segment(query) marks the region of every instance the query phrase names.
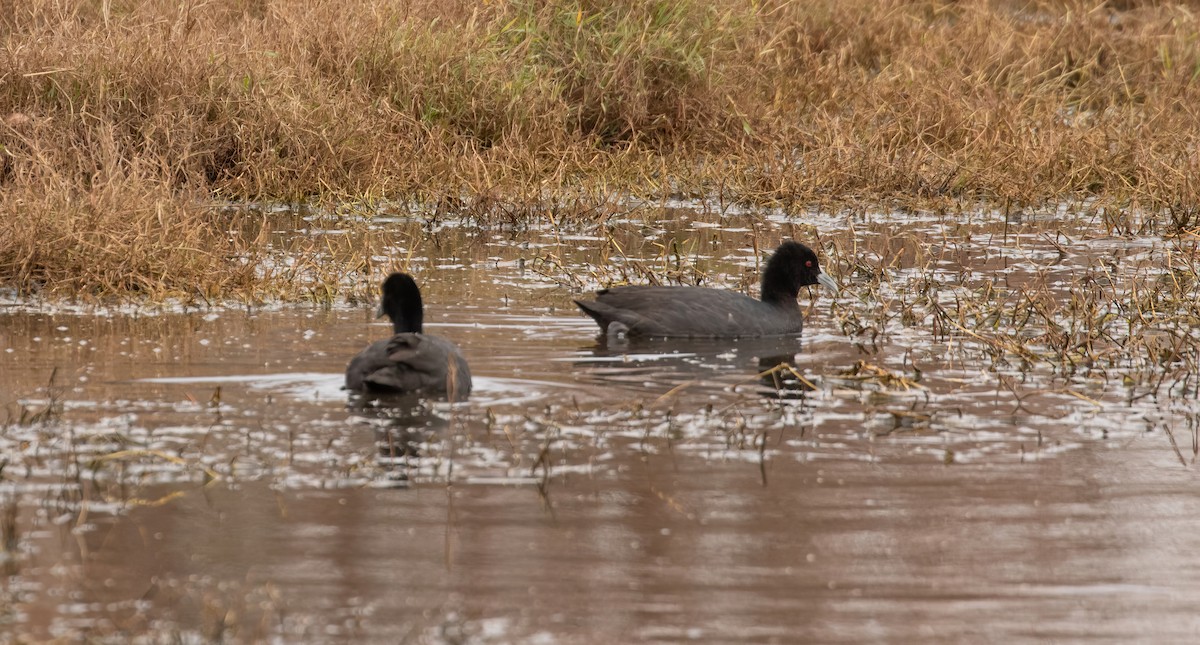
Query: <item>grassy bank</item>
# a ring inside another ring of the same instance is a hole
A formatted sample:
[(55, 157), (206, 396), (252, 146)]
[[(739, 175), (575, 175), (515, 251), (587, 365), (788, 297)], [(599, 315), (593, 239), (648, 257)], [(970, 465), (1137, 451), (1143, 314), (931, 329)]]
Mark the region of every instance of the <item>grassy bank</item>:
[[(420, 1), (410, 2), (101, 0), (72, 3), (30, 0), (0, 4), (0, 204), (9, 219), (0, 228), (0, 283), (30, 291), (100, 294), (254, 291), (263, 274), (251, 269), (263, 222), (242, 231), (203, 205), (214, 200), (373, 200), (383, 197), (451, 205), (483, 219), (500, 212), (536, 213), (547, 200), (566, 198), (580, 216), (620, 195), (718, 194), (728, 200), (789, 206), (876, 203), (934, 206), (967, 199), (1022, 205), (1086, 196), (1099, 206), (1147, 213), (1144, 224), (1176, 229), (1198, 225), (1200, 22), (1192, 11), (1172, 4), (840, 1), (736, 3), (646, 0), (616, 2)], [(125, 263), (82, 271), (78, 257)]]

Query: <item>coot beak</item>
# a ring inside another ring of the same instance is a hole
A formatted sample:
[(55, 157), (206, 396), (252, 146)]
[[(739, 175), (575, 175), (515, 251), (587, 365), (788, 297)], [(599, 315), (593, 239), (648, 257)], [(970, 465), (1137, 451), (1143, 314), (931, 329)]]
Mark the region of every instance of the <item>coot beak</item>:
[(819, 284), (827, 288), (835, 295), (839, 295), (839, 289), (837, 283), (832, 277), (822, 271), (816, 277)]
[(376, 314), (376, 319), (382, 318), (386, 315), (386, 311), (384, 309), (382, 299), (377, 307)]

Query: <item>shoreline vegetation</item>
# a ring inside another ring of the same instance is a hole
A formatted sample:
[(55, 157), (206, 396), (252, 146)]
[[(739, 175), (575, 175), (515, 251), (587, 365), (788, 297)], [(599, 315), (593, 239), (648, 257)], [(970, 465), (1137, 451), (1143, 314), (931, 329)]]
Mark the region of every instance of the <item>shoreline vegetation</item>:
[[(1188, 6), (1150, 2), (960, 2), (623, 0), (619, 2), (238, 0), (25, 0), (0, 4), (0, 288), (51, 298), (305, 298), (314, 291), (302, 278), (268, 269), (270, 218), (225, 207), (231, 203), (301, 202), (332, 207), (392, 200), (458, 212), (483, 222), (501, 216), (585, 221), (616, 208), (627, 198), (696, 197), (785, 209), (867, 207), (944, 209), (982, 204), (1025, 209), (1078, 199), (1094, 212), (1133, 213), (1137, 229), (1168, 234), (1200, 227), (1200, 19)], [(347, 248), (333, 260), (344, 275), (366, 263)]]

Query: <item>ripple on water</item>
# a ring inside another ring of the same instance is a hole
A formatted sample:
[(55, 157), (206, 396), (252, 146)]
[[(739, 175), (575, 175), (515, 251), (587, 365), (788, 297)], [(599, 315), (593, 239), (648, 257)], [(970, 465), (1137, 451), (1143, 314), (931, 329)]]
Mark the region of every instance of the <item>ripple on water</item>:
[[(533, 226), (522, 241), (502, 227), (471, 233), (447, 218), (430, 225), (444, 243), (407, 249), (417, 235), (378, 235), (369, 242), (380, 266), (404, 256), (423, 281), (430, 328), (454, 339), (471, 361), (475, 390), (466, 403), (424, 402), (400, 408), (363, 405), (342, 389), (345, 360), (388, 330), (363, 306), (204, 310), (180, 305), (106, 310), (3, 300), (1, 385), (9, 418), (0, 437), (0, 500), (18, 499), (27, 571), (25, 623), (70, 613), (77, 629), (114, 620), (108, 609), (138, 597), (137, 613), (210, 638), (188, 615), (256, 616), (276, 640), (442, 638), (488, 634), (514, 641), (589, 633), (601, 640), (660, 639), (973, 640), (984, 626), (997, 637), (1094, 633), (1109, 637), (1174, 636), (1168, 626), (1197, 601), (1194, 483), (1189, 476), (1200, 411), (1193, 379), (1148, 383), (1188, 371), (1195, 331), (1176, 318), (1159, 278), (1189, 255), (1161, 238), (1116, 239), (1031, 212), (1018, 221), (999, 213), (796, 213), (680, 202), (657, 221), (621, 214), (598, 227)], [(607, 346), (569, 300), (591, 287), (656, 279), (738, 288), (757, 283), (755, 250), (819, 228), (824, 264), (844, 285), (841, 297), (802, 293), (808, 323), (801, 343), (687, 343)], [(1073, 364), (1054, 354), (1058, 335), (1106, 324)], [(370, 222), (375, 231), (420, 230), (423, 219), (382, 217)], [(1160, 322), (1158, 351), (1136, 354), (1145, 322)], [(1104, 302), (1091, 321), (1075, 313), (1087, 296)], [(304, 235), (348, 234), (325, 222), (311, 222)], [(791, 366), (778, 382), (762, 375), (782, 359)], [(1049, 322), (1018, 327), (1031, 311)]]

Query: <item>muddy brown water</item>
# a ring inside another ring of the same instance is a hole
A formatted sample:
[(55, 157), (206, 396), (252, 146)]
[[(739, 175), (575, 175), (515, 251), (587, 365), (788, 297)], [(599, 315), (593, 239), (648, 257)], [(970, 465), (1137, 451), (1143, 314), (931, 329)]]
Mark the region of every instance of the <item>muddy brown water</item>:
[[(737, 288), (756, 276), (753, 238), (796, 234), (791, 218), (765, 218), (751, 230), (711, 219), (690, 224), (673, 211), (668, 222), (631, 222), (618, 232), (625, 258), (602, 260), (598, 231), (477, 231), (413, 256), (412, 267), (426, 291), (428, 331), (454, 338), (471, 362), (476, 390), (466, 404), (427, 403), (418, 409), (363, 408), (340, 389), (345, 361), (369, 341), (388, 333), (366, 305), (100, 313), (12, 302), (0, 316), (0, 394), (9, 418), (0, 437), (6, 573), (0, 628), (14, 639), (240, 641), (493, 643), (987, 641), (1062, 639), (1191, 641), (1200, 629), (1200, 498), (1193, 464), (1197, 406), (1190, 396), (1134, 397), (1118, 375), (1106, 381), (1093, 374), (1065, 381), (1036, 366), (1004, 370), (981, 358), (970, 334), (934, 335), (920, 325), (888, 329), (871, 343), (849, 336), (837, 312), (886, 307), (855, 296), (867, 279), (842, 263), (843, 295), (801, 294), (809, 315), (803, 340), (603, 346), (569, 301), (637, 256), (662, 272), (683, 266), (653, 250), (701, 238), (691, 255), (709, 283)], [(1104, 257), (1120, 254), (1113, 281), (1153, 278), (1169, 245), (1160, 240), (1086, 239), (1062, 249), (1043, 235), (1052, 222), (997, 239), (961, 233), (961, 224), (907, 219), (903, 239), (893, 218), (864, 223), (828, 216), (858, 253), (886, 260), (893, 290), (916, 283), (910, 272), (938, 271), (961, 284), (1000, 272), (1013, 289), (1037, 281), (1067, 292)], [(786, 356), (809, 384), (760, 377), (774, 356)], [(941, 244), (943, 266), (924, 270), (908, 252)], [(908, 380), (870, 379), (859, 361)], [(19, 419), (50, 404), (57, 410), (51, 419)], [(419, 443), (415, 456), (396, 453), (405, 438)]]

